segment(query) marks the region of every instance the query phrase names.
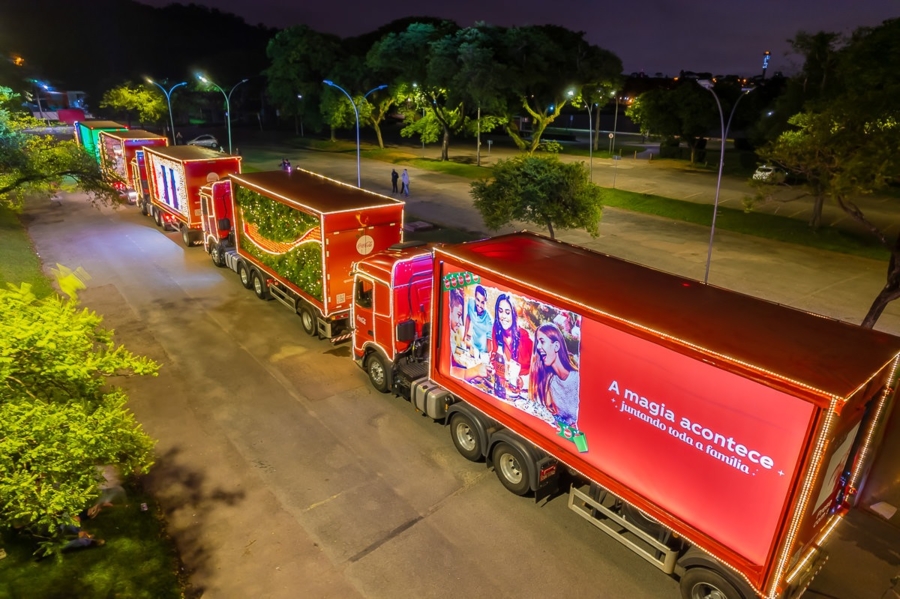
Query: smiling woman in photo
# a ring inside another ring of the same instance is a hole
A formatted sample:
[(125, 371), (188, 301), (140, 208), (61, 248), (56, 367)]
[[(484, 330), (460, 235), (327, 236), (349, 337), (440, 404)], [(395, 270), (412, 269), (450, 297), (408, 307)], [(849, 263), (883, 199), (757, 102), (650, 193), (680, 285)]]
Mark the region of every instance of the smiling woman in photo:
[(558, 421), (572, 427), (576, 427), (579, 405), (579, 373), (576, 366), (570, 356), (562, 334), (555, 324), (545, 323), (536, 332), (530, 379), (530, 397), (543, 404), (554, 416)]

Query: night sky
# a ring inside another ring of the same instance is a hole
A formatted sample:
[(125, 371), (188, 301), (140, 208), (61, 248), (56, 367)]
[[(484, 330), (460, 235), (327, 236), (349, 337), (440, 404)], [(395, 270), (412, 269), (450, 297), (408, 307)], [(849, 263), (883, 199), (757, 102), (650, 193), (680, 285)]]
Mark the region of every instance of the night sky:
[[(780, 70), (788, 74), (796, 70), (799, 62), (796, 56), (788, 56), (787, 40), (801, 30), (812, 32), (823, 30), (849, 33), (857, 27), (878, 25), (884, 20), (900, 16), (900, 0), (639, 0), (628, 2), (602, 2), (595, 0), (444, 0), (440, 3), (405, 0), (382, 2), (365, 0), (190, 0), (195, 3), (237, 14), (253, 25), (259, 23), (280, 28), (304, 23), (316, 30), (346, 37), (369, 32), (394, 19), (407, 16), (433, 16), (452, 19), (463, 27), (481, 21), (500, 26), (552, 24), (585, 31), (590, 42), (613, 51), (623, 60), (625, 72), (643, 71), (651, 76), (658, 71), (674, 77), (680, 70), (709, 71), (718, 74), (754, 75), (760, 72), (764, 50), (772, 51), (769, 74)], [(154, 6), (164, 6), (172, 0), (140, 0)]]

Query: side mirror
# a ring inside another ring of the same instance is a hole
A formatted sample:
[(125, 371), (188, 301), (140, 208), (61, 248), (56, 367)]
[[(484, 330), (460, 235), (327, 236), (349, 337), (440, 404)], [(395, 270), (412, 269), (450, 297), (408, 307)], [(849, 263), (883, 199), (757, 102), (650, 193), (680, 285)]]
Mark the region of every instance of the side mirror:
[(414, 320), (407, 320), (397, 324), (396, 329), (396, 339), (401, 342), (408, 342), (413, 341), (416, 337), (416, 328)]
[(230, 219), (226, 218), (218, 219), (218, 229), (221, 231), (226, 231), (231, 229)]

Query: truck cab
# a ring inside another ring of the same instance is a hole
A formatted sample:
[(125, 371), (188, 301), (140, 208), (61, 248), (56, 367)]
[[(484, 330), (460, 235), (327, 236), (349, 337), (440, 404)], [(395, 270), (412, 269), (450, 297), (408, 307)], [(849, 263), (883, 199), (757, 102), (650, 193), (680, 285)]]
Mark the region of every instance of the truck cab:
[(203, 236), (203, 245), (215, 265), (219, 267), (225, 266), (225, 252), (234, 247), (234, 241), (232, 227), (234, 221), (233, 210), (233, 204), (231, 200), (231, 180), (219, 180), (211, 183), (201, 188), (200, 192), (201, 204), (201, 221)]
[(354, 296), (351, 312), (353, 356), (358, 365), (365, 369), (374, 387), (381, 392), (393, 391), (409, 399), (413, 381), (427, 376), (427, 342), (431, 321), (433, 257), (430, 247), (421, 242), (403, 242), (354, 264), (352, 272)]

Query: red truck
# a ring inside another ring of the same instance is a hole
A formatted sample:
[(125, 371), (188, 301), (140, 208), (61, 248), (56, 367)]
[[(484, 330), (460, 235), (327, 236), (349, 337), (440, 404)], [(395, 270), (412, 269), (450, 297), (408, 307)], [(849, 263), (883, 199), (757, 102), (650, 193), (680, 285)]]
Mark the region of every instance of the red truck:
[(352, 300), (352, 280), (349, 274), (354, 261), (386, 249), (401, 240), (404, 202), (355, 187), (300, 169), (257, 173), (232, 174), (225, 180), (214, 182), (201, 191), (201, 208), (204, 245), (216, 266), (227, 266), (236, 272), (245, 287), (253, 290), (260, 299), (274, 299), (298, 314), (305, 333), (337, 342), (349, 339), (349, 317)]
[(139, 164), (143, 164), (143, 147), (165, 147), (169, 145), (166, 137), (143, 130), (109, 131), (104, 130), (99, 132), (98, 141), (101, 168), (107, 181), (119, 190), (132, 203), (136, 203), (138, 198), (150, 193), (145, 171), (143, 175), (140, 168), (134, 168)]
[[(145, 147), (143, 159), (146, 177), (149, 182), (149, 192), (147, 198), (139, 198), (142, 213), (152, 216), (157, 224), (165, 229), (173, 228), (181, 231), (183, 243), (188, 247), (202, 241), (202, 234), (200, 188), (241, 170), (241, 157), (229, 155), (197, 146), (185, 145), (166, 147)], [(139, 158), (135, 164), (141, 165)]]
[(684, 599), (795, 598), (802, 594), (826, 558), (822, 546), (846, 514), (868, 469), (879, 430), (885, 420), (900, 350), (900, 338), (792, 309), (641, 266), (533, 234), (519, 233), (465, 244), (433, 248), (400, 246), (358, 262), (354, 268), (353, 355), (377, 389), (405, 396), (425, 415), (447, 423), (459, 454), (472, 461), (485, 460), (509, 491), (541, 500), (554, 494), (568, 480), (568, 507), (666, 573), (679, 577)]

